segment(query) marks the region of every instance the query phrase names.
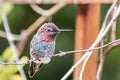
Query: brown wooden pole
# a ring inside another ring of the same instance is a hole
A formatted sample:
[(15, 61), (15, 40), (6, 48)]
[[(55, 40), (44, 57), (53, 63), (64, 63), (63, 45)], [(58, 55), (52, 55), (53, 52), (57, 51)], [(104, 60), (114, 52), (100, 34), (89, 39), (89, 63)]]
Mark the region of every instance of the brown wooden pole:
[[(78, 10), (76, 17), (76, 22), (75, 37), (75, 50), (77, 50), (86, 49), (90, 47), (95, 40), (98, 34), (99, 27), (100, 15), (100, 4), (83, 4), (85, 5), (79, 4), (78, 7), (77, 12)], [(98, 56), (98, 51), (94, 51), (86, 66), (83, 76), (83, 80), (96, 80), (96, 72), (97, 68)], [(73, 80), (79, 80), (79, 76), (82, 64), (81, 64), (75, 69), (74, 73)], [(81, 58), (84, 53), (80, 54), (82, 53), (75, 53), (74, 58), (74, 62), (75, 64), (77, 60)]]

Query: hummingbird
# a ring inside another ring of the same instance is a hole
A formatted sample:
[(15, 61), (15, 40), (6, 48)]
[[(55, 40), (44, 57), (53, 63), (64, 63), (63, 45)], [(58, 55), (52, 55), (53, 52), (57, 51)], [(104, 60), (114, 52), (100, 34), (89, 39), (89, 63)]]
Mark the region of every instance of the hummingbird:
[(47, 22), (49, 23), (44, 23), (38, 30), (36, 34), (34, 35), (32, 41), (31, 39), (30, 48), (30, 61), (31, 59), (30, 63), (28, 73), (31, 79), (38, 71), (39, 71), (43, 64), (46, 64), (50, 62), (53, 54), (55, 50), (55, 40), (58, 34), (59, 32), (60, 34), (60, 30), (54, 23), (50, 22)]

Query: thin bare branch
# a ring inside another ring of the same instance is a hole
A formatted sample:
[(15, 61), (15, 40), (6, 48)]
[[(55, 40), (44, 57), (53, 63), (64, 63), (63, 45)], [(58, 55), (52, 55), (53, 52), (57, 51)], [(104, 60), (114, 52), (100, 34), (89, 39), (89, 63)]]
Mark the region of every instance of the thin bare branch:
[(116, 22), (117, 21), (113, 22), (111, 29), (111, 39), (112, 41), (116, 39)]
[(27, 60), (23, 62), (0, 62), (1, 65), (19, 65), (28, 64), (32, 61), (35, 61), (31, 59), (32, 60)]
[(116, 43), (108, 47), (104, 54), (106, 57), (110, 52), (110, 51), (119, 46), (120, 46), (120, 42), (118, 43)]
[(0, 62), (0, 65), (18, 65), (29, 64), (29, 61), (24, 61), (26, 62)]
[[(13, 53), (17, 63), (18, 62), (19, 62), (18, 52), (16, 47), (13, 41), (13, 36), (9, 28), (9, 26), (6, 15), (3, 10), (2, 15), (2, 16), (4, 27), (6, 32), (7, 38), (11, 48), (12, 48)], [(17, 65), (21, 75), (23, 79), (23, 80), (27, 80), (26, 76), (23, 69), (21, 65)]]
[(91, 51), (100, 49), (105, 48), (105, 47), (114, 45), (119, 44), (120, 46), (120, 39), (116, 40), (115, 40), (108, 43), (102, 46), (94, 48), (82, 50), (69, 51), (66, 52), (60, 51), (60, 53), (52, 55), (55, 57), (56, 56), (60, 56), (60, 57), (65, 55), (73, 53), (77, 53), (90, 52)]
[[(17, 4), (28, 4), (32, 3), (43, 4), (55, 4), (60, 2), (61, 1), (63, 0), (2, 0), (5, 2), (11, 2)], [(112, 3), (115, 1), (113, 0), (64, 0), (65, 3), (70, 4), (82, 4), (80, 3), (84, 4), (95, 3), (105, 3), (103, 4), (108, 3)]]
[[(114, 21), (111, 28), (111, 39), (112, 41), (116, 39), (116, 21)], [(116, 5), (111, 15), (111, 16), (115, 16), (114, 15), (116, 11), (117, 7)]]
[(105, 30), (106, 26), (110, 20), (109, 20), (111, 16), (110, 16), (112, 12), (117, 4), (118, 0), (115, 0), (113, 4), (112, 4), (107, 12), (107, 13), (103, 22), (101, 32), (98, 34), (101, 35), (104, 30)]
[(44, 16), (48, 16), (49, 15), (48, 11), (43, 9), (36, 4), (37, 3), (34, 3), (30, 4), (30, 6), (33, 10), (39, 14)]
[(5, 32), (1, 30), (0, 31), (0, 37), (5, 38), (7, 38), (7, 36)]
[[(13, 36), (13, 40), (16, 41), (20, 41), (21, 40), (21, 36), (20, 35), (12, 34)], [(0, 37), (5, 38), (7, 38), (6, 32), (5, 32), (1, 30), (0, 31)]]
[[(98, 66), (96, 77), (96, 80), (101, 80), (102, 76), (103, 65), (105, 57), (104, 54), (104, 50), (106, 49), (102, 48), (100, 50), (100, 54)], [(105, 43), (106, 35), (103, 39), (103, 41), (102, 39), (100, 44), (102, 47)], [(112, 43), (112, 45), (113, 45), (113, 44)]]

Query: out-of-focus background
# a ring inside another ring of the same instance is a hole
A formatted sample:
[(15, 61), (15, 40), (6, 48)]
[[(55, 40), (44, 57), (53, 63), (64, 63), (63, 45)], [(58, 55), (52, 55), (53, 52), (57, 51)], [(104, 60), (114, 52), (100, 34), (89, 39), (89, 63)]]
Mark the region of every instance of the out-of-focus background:
[[(60, 51), (69, 51), (74, 50), (74, 32), (76, 17), (76, 11), (77, 5), (68, 5), (62, 9), (55, 14), (52, 18), (52, 22), (53, 22), (61, 29), (73, 29), (73, 31), (71, 32), (61, 32), (58, 36), (56, 40), (56, 49), (55, 53), (57, 53)], [(35, 75), (33, 79), (30, 79), (28, 75), (28, 66), (30, 65), (25, 65), (24, 67), (25, 73), (27, 77), (28, 80), (60, 80), (64, 75), (71, 67), (73, 64), (73, 54), (69, 54), (61, 57), (53, 57), (50, 63), (43, 66), (41, 70)], [(8, 4), (6, 5), (10, 7), (6, 9), (8, 10), (7, 15), (7, 16), (12, 33), (18, 34), (23, 30), (28, 28), (40, 15), (39, 15), (35, 12), (27, 5), (22, 5)], [(104, 65), (103, 75), (102, 80), (120, 80), (120, 47), (118, 47), (114, 49), (106, 58)], [(2, 57), (6, 49), (9, 45), (7, 40), (0, 37), (0, 54)], [(32, 36), (37, 32), (35, 31), (28, 40), (24, 50), (22, 53), (21, 57), (24, 56), (30, 56), (29, 53), (29, 46)], [(105, 15), (110, 5), (101, 5), (101, 25), (102, 23)], [(120, 26), (120, 21), (118, 17), (117, 22), (117, 38), (120, 38), (120, 29), (119, 24)], [(40, 5), (41, 7), (45, 9), (49, 9), (49, 8), (54, 5)], [(0, 16), (0, 30), (4, 30), (3, 24), (1, 20), (1, 14)], [(0, 75), (7, 75), (9, 74), (5, 68), (4, 70), (6, 71), (0, 72)], [(68, 80), (72, 80), (72, 75), (67, 79)], [(3, 68), (1, 67), (0, 67), (1, 70)], [(7, 79), (3, 79), (1, 80), (5, 80)], [(93, 15), (90, 16), (94, 16), (94, 13)], [(8, 70), (10, 69), (8, 68), (7, 68)], [(1, 57), (0, 59), (2, 59)], [(12, 64), (11, 66), (13, 66)], [(13, 80), (12, 78), (11, 80)], [(9, 56), (8, 57), (9, 59)]]

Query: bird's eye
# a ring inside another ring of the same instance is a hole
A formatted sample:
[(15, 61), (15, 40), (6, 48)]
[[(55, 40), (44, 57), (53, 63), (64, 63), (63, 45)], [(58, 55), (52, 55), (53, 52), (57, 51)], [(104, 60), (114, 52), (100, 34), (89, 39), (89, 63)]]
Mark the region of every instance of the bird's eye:
[(54, 31), (50, 28), (46, 29), (47, 32), (51, 32)]

